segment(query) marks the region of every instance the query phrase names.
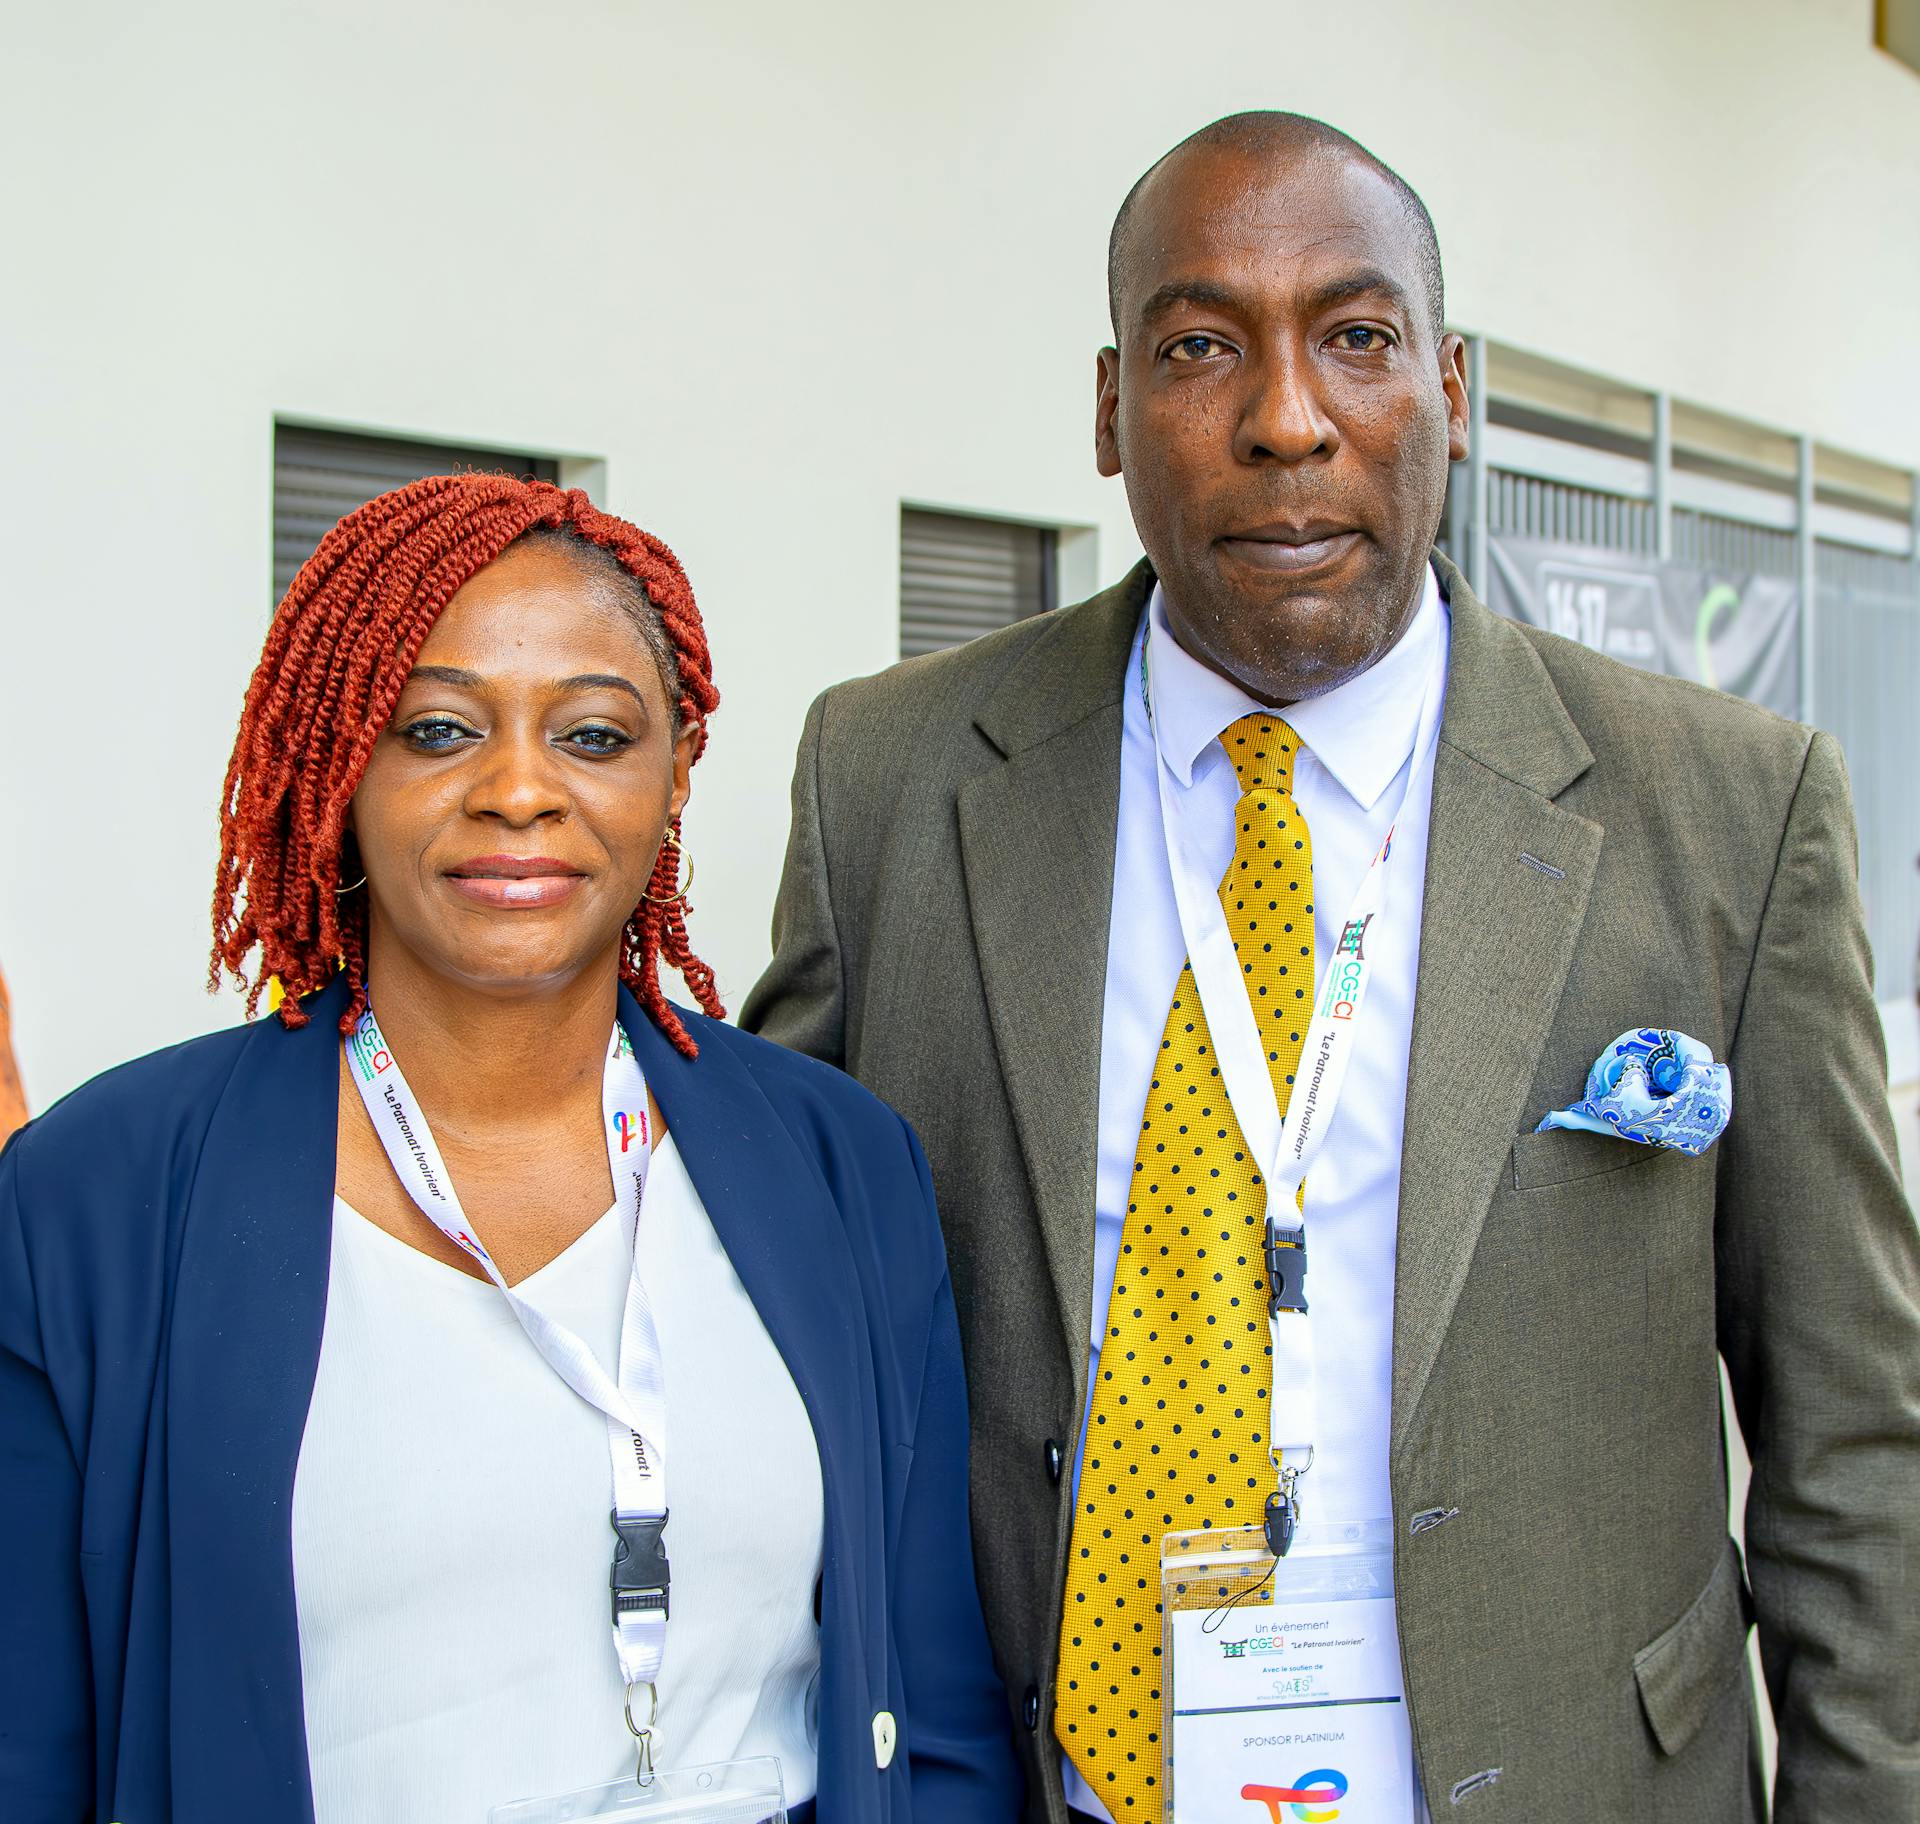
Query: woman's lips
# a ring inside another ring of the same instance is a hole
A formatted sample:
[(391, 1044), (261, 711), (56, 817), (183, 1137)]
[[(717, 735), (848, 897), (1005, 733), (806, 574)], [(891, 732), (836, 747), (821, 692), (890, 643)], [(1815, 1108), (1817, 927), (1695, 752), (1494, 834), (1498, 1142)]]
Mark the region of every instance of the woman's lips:
[(541, 908), (563, 902), (583, 884), (586, 876), (553, 858), (499, 856), (479, 857), (444, 875), (452, 887), (464, 896), (480, 904), (509, 909)]
[(567, 899), (584, 884), (585, 876), (574, 874), (521, 877), (450, 875), (445, 877), (455, 891), (480, 904), (503, 908), (537, 908), (555, 905)]
[(1360, 533), (1346, 530), (1296, 542), (1273, 537), (1226, 537), (1219, 542), (1230, 555), (1252, 567), (1287, 574), (1302, 574), (1326, 567), (1344, 558), (1359, 541)]

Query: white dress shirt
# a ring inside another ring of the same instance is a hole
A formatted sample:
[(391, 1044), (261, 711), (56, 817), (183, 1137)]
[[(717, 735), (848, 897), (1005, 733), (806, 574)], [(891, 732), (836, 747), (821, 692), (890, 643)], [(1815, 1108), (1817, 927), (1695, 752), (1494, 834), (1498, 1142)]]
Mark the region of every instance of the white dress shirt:
[[(1368, 935), (1376, 965), (1343, 1093), (1306, 1182), (1310, 1303), (1318, 1365), (1323, 1433), (1299, 1492), (1309, 1520), (1378, 1520), (1391, 1516), (1388, 1471), (1393, 1306), (1400, 1168), (1436, 737), (1414, 755), (1424, 693), (1445, 687), (1450, 623), (1430, 568), (1420, 604), (1401, 641), (1359, 677), (1281, 713), (1298, 736), (1293, 795), (1309, 827), (1313, 862), (1316, 977), (1323, 977), (1349, 905), (1394, 819), (1412, 765), (1415, 783), (1393, 841), (1388, 914)], [(1124, 706), (1117, 837), (1101, 1049), (1092, 1346), (1085, 1412), (1090, 1413), (1148, 1087), (1174, 991), (1186, 960), (1163, 834), (1153, 735), (1140, 686), (1141, 649), (1150, 621), (1154, 640), (1154, 707), (1185, 826), (1193, 829), (1214, 890), (1232, 858), (1239, 780), (1217, 737), (1237, 718), (1269, 708), (1183, 650), (1171, 634), (1157, 584), (1132, 650)], [(1097, 1818), (1109, 1814), (1068, 1760), (1067, 1801)]]
[[(631, 1778), (636, 1763), (610, 1624), (611, 1494), (606, 1421), (557, 1378), (493, 1286), (427, 1257), (336, 1200), (324, 1334), (293, 1494), (292, 1543), (306, 1724), (316, 1824), (465, 1824), (501, 1804)], [(653, 1155), (640, 1227), (669, 1397), (672, 1611), (659, 1687), (656, 1750), (667, 1767), (758, 1755), (778, 1756), (789, 1803), (815, 1794), (820, 1642), (812, 1606), (822, 1553), (823, 1496), (816, 1444), (805, 1408), (668, 1135)], [(615, 1209), (515, 1290), (579, 1334), (611, 1372), (616, 1364), (629, 1273), (624, 1228)]]

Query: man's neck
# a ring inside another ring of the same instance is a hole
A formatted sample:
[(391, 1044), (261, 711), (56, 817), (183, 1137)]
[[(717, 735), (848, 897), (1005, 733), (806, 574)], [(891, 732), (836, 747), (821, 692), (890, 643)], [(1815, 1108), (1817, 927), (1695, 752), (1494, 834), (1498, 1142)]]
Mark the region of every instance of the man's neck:
[(598, 1100), (612, 1024), (617, 1016), (617, 964), (614, 956), (547, 990), (503, 995), (433, 974), (405, 952), (369, 944), (369, 983), (382, 1033), (424, 1110), (451, 1138), (511, 1134), (566, 1118), (580, 1103)]
[(1281, 715), (1298, 704), (1327, 694), (1375, 667), (1404, 642), (1417, 620), (1425, 595), (1427, 572), (1423, 569), (1394, 634), (1357, 670), (1325, 679), (1302, 679), (1305, 688), (1286, 689), (1276, 679), (1246, 675), (1201, 648), (1193, 639), (1183, 636), (1182, 627), (1188, 624), (1162, 579), (1154, 578), (1161, 595), (1166, 632), (1193, 662), (1220, 677), (1271, 712)]

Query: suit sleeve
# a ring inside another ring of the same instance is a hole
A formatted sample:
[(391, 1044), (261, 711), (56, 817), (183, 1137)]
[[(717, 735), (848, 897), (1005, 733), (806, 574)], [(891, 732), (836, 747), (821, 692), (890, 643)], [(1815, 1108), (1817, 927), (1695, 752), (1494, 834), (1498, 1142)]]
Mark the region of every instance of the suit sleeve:
[(1901, 1188), (1887, 1103), (1884, 1052), (1856, 883), (1855, 835), (1844, 765), (1830, 736), (1814, 735), (1788, 815), (1731, 1054), (1735, 1112), (1720, 1146), (1716, 1248), (1719, 1337), (1754, 1470), (1747, 1510), (1747, 1548), (1765, 1670), (1780, 1737), (1776, 1824), (1837, 1824), (1840, 1819), (1920, 1817), (1920, 1609), (1913, 1574), (1920, 1561), (1920, 1242)]
[(81, 1824), (93, 1805), (93, 1722), (87, 1620), (80, 1574), (80, 1473), (55, 1399), (39, 1322), (21, 1211), (20, 1178), (31, 1130), (22, 1130), (0, 1155), (0, 1791), (8, 1824)]
[[(991, 1654), (976, 1583), (969, 1513), (967, 1405), (959, 1334), (949, 1279), (942, 1268), (934, 1304), (909, 1476), (893, 1561), (893, 1625), (906, 1704), (902, 1733), (909, 1759), (915, 1824), (998, 1824), (1021, 1816), (1023, 1782), (1011, 1739), (1011, 1712)], [(906, 1130), (931, 1232), (939, 1234), (930, 1173), (917, 1140)]]
[(839, 1067), (846, 1068), (844, 984), (840, 946), (826, 857), (819, 783), (821, 745), (827, 698), (824, 694), (810, 706), (799, 745), (791, 789), (791, 820), (789, 838), (773, 916), (773, 957), (765, 973), (749, 995), (738, 1019), (743, 1029)]

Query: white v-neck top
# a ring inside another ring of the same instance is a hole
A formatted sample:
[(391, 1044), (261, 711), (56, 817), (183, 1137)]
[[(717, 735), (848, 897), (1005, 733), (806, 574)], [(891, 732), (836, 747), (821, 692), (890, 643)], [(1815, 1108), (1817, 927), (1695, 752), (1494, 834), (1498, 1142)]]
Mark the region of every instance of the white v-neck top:
[[(494, 1287), (420, 1254), (335, 1199), (323, 1344), (295, 1479), (292, 1538), (306, 1726), (317, 1824), (480, 1824), (494, 1805), (630, 1778), (635, 1762), (609, 1620), (611, 1486), (605, 1421), (543, 1361)], [(669, 1134), (654, 1153), (639, 1236), (664, 1361), (669, 1417), (671, 1612), (654, 1740), (663, 1766), (777, 1755), (790, 1804), (816, 1792), (818, 1632), (813, 1605), (822, 1552), (822, 1488), (815, 1438), (796, 1388), (720, 1242)], [(574, 1330), (615, 1372), (628, 1271), (624, 1234), (614, 1210), (515, 1290)]]

